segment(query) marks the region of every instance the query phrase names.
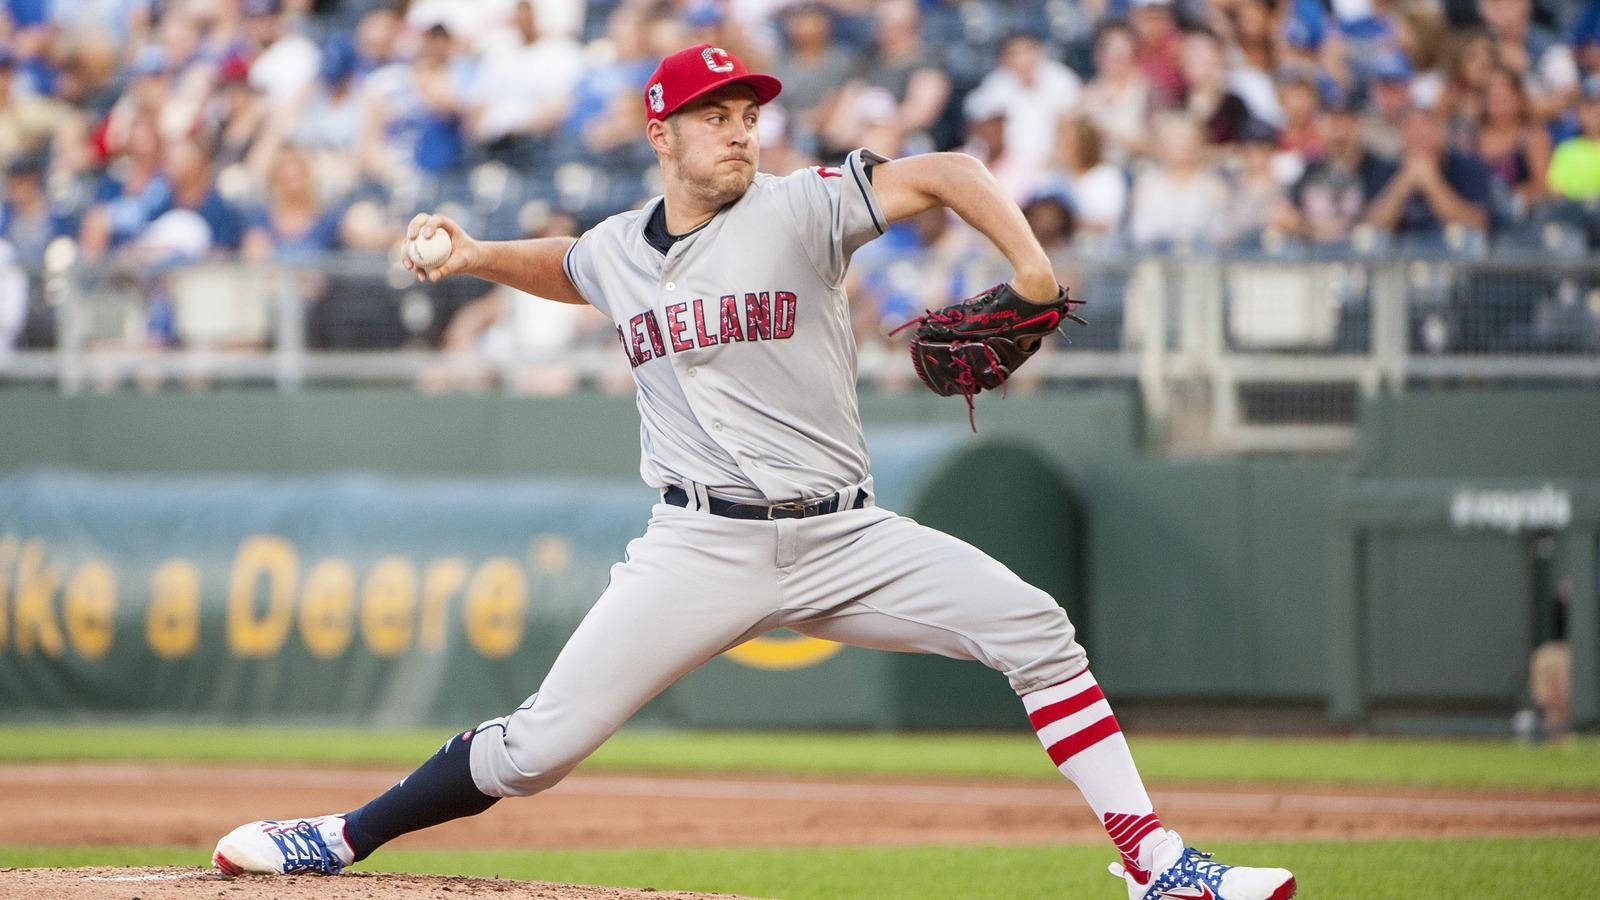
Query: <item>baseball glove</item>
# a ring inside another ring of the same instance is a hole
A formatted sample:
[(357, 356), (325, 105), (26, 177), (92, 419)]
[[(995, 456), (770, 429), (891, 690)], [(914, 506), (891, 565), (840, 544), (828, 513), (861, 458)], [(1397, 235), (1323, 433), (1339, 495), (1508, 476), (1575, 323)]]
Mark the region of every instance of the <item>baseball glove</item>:
[(1061, 288), (1056, 298), (1048, 303), (1031, 303), (1003, 283), (942, 309), (929, 311), (894, 331), (917, 325), (909, 347), (915, 371), (929, 389), (942, 396), (963, 395), (969, 409), (969, 422), (975, 427), (973, 396), (980, 391), (1002, 388), (1012, 373), (1038, 350), (1044, 337), (1059, 328), (1065, 319), (1085, 326), (1087, 322), (1071, 312), (1084, 301), (1070, 299), (1066, 288)]

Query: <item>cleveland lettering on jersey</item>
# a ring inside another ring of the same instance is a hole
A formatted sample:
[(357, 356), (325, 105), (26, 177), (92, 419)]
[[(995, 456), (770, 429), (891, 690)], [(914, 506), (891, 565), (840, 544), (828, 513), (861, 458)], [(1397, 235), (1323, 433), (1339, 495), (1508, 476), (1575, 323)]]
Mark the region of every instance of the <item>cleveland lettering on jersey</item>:
[(632, 367), (666, 356), (668, 352), (677, 353), (719, 345), (751, 341), (783, 340), (793, 337), (797, 311), (797, 295), (790, 291), (762, 291), (725, 294), (713, 301), (700, 298), (668, 304), (659, 315), (652, 309), (633, 315), (625, 326), (616, 326), (617, 336)]

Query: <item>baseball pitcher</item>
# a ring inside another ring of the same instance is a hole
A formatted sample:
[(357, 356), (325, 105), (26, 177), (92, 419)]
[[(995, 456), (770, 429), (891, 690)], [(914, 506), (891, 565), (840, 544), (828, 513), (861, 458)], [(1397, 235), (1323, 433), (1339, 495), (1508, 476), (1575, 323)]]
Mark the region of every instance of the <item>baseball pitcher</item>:
[(533, 795), (558, 783), (658, 692), (722, 652), (775, 628), (854, 645), (977, 660), (1007, 676), (1055, 766), (1078, 787), (1106, 830), (1120, 858), (1109, 866), (1134, 899), (1287, 900), (1296, 882), (1286, 869), (1227, 866), (1186, 845), (1158, 817), (1069, 619), (1053, 599), (977, 549), (876, 505), (855, 394), (856, 358), (843, 280), (853, 252), (893, 223), (937, 206), (948, 207), (991, 241), (1015, 268), (1013, 281), (924, 318), (912, 352), (918, 371), (935, 391), (966, 394), (997, 386), (1070, 314), (1070, 304), (1021, 213), (980, 162), (963, 154), (937, 153), (892, 160), (858, 149), (840, 165), (806, 168), (783, 178), (758, 173), (757, 119), (782, 86), (719, 47), (701, 44), (666, 57), (647, 83), (645, 136), (660, 159), (664, 196), (602, 222), (581, 237), (480, 243), (445, 216), (420, 214), (408, 225), (408, 240), (448, 234), (450, 253), (430, 268), (405, 263), (429, 281), (467, 273), (563, 303), (589, 303), (612, 318), (637, 384), (642, 478), (661, 494), (644, 532), (613, 568), (609, 585), (559, 654), (536, 693), (508, 714), (453, 736), (409, 777), (359, 809), (341, 814), (245, 824), (220, 839), (212, 861), (226, 874), (337, 873), (401, 834), (482, 812), (501, 798)]

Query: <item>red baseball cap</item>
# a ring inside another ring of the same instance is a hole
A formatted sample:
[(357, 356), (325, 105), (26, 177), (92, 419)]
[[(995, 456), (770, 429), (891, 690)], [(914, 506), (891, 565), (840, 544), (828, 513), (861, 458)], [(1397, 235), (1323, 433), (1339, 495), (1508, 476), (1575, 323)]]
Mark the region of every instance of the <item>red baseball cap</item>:
[(726, 50), (710, 44), (701, 44), (674, 53), (664, 58), (647, 83), (645, 98), (648, 119), (664, 119), (690, 101), (726, 84), (735, 83), (746, 84), (754, 90), (758, 104), (765, 104), (778, 96), (782, 87), (778, 79), (769, 75), (749, 72), (744, 63)]

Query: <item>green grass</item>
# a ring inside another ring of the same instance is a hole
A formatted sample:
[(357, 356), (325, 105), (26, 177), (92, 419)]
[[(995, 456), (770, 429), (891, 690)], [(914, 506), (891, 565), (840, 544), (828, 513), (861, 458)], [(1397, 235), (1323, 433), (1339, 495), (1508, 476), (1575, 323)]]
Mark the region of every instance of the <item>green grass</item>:
[[(1143, 774), (1152, 782), (1317, 782), (1342, 784), (1600, 790), (1600, 741), (1584, 739), (1557, 746), (1524, 747), (1507, 742), (1452, 740), (1265, 738), (1178, 738), (1134, 736), (1131, 743)], [(833, 775), (896, 775), (1058, 778), (1032, 735), (653, 732), (637, 729), (619, 734), (584, 765), (589, 770), (673, 772), (774, 772)], [(301, 763), (411, 767), (435, 750), (446, 735), (438, 730), (382, 731), (237, 727), (57, 726), (0, 726), (0, 760), (130, 760)]]
[[(749, 896), (805, 900), (828, 898), (1040, 898), (1120, 896), (1115, 882), (1103, 872), (1109, 853), (1098, 847), (1037, 847), (810, 848), (775, 850), (504, 851), (384, 851), (361, 869), (467, 875), (667, 889), (734, 892)], [(1429, 898), (1577, 896), (1588, 879), (1589, 862), (1600, 852), (1600, 839), (1548, 838), (1544, 839), (1423, 840), (1364, 843), (1295, 843), (1218, 846), (1218, 858), (1232, 862), (1292, 867), (1307, 898), (1420, 899)], [(206, 852), (193, 850), (119, 848), (65, 849), (0, 847), (0, 866), (154, 865), (206, 865)]]

